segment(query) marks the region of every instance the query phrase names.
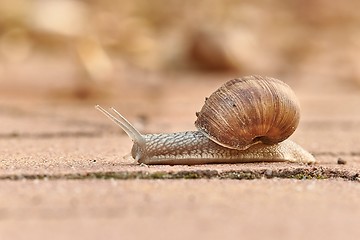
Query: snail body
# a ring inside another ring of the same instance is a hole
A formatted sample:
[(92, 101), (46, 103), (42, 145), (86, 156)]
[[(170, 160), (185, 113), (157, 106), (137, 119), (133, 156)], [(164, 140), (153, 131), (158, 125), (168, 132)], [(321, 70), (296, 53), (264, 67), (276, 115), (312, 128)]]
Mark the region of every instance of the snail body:
[(131, 152), (132, 157), (139, 163), (150, 164), (182, 164), (191, 165), (195, 164), (216, 163), (263, 162), (285, 161), (294, 162), (315, 162), (314, 157), (300, 146), (287, 139), (295, 130), (299, 122), (300, 108), (295, 95), (286, 84), (277, 79), (257, 76), (249, 76), (228, 81), (210, 96), (199, 113), (195, 125), (199, 131), (192, 131), (173, 133), (149, 134), (143, 135), (138, 131), (118, 112), (113, 108), (111, 108), (118, 117), (117, 118), (98, 105), (95, 107), (116, 123), (127, 133), (134, 143)]

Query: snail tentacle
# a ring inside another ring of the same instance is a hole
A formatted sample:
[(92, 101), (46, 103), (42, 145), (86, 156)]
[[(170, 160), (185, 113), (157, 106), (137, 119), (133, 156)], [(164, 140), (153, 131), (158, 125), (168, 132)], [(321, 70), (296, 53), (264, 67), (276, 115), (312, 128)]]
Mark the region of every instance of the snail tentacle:
[(95, 108), (101, 112), (114, 122), (123, 129), (126, 133), (132, 140), (135, 143), (139, 145), (144, 146), (145, 144), (145, 140), (143, 136), (131, 123), (116, 110), (113, 107), (109, 109), (113, 110), (116, 114), (117, 114), (119, 118), (117, 118), (100, 106), (96, 104)]

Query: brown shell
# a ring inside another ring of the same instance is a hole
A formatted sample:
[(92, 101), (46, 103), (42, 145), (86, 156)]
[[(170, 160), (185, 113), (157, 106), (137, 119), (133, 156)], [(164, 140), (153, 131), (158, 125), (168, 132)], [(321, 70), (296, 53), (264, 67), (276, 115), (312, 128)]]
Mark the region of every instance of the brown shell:
[(239, 78), (228, 81), (211, 95), (206, 101), (198, 115), (195, 126), (212, 140), (217, 143), (228, 148), (239, 149), (246, 149), (252, 145), (260, 141), (266, 144), (272, 144), (280, 142), (288, 138), (294, 132), (298, 125), (300, 116), (300, 108), (299, 103), (294, 93), (289, 86), (279, 80), (273, 78), (257, 76), (246, 76), (248, 77)]

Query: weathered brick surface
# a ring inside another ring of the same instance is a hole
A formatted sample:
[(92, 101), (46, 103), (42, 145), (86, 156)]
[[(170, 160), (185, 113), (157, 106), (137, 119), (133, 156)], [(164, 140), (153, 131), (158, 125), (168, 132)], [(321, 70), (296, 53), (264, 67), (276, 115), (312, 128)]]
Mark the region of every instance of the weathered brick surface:
[[(303, 114), (300, 127), (291, 138), (314, 154), (318, 161), (315, 165), (277, 163), (183, 166), (142, 166), (134, 164), (125, 155), (130, 151), (131, 141), (114, 125), (93, 109), (96, 101), (79, 103), (37, 98), (30, 101), (2, 99), (0, 103), (0, 239), (33, 239), (46, 237), (54, 239), (63, 239), (67, 237), (94, 239), (116, 239), (134, 236), (163, 239), (173, 236), (183, 239), (192, 237), (215, 239), (238, 236), (250, 239), (268, 238), (285, 239), (323, 238), (334, 239), (359, 235), (358, 220), (360, 212), (359, 202), (360, 146), (360, 98), (357, 92), (323, 93), (309, 92), (298, 86), (298, 94), (303, 107)], [(125, 101), (121, 98), (101, 103), (106, 106), (113, 105), (123, 112), (143, 132), (166, 132), (193, 129), (194, 113), (201, 106), (203, 99), (194, 94), (183, 95), (181, 91), (170, 94), (166, 88), (160, 100), (130, 98)], [(205, 97), (217, 84), (212, 82), (199, 91)], [(189, 82), (167, 84), (183, 90)], [(339, 158), (346, 161), (345, 165), (337, 164)], [(240, 179), (259, 179), (248, 182)], [(205, 86), (205, 81), (196, 84)], [(167, 179), (153, 181), (148, 179)]]

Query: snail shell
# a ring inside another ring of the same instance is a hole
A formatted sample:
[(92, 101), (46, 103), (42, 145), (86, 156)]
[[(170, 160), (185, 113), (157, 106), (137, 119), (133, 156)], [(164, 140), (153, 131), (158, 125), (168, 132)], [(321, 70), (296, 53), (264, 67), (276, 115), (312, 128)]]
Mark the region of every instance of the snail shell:
[(250, 76), (231, 80), (227, 82), (212, 94), (207, 100), (199, 113), (195, 125), (204, 134), (213, 141), (222, 146), (234, 149), (244, 150), (259, 142), (266, 144), (274, 144), (282, 141), (288, 138), (296, 129), (298, 125), (300, 116), (300, 108), (299, 103), (294, 93), (287, 84), (281, 81), (273, 78), (257, 76)]

